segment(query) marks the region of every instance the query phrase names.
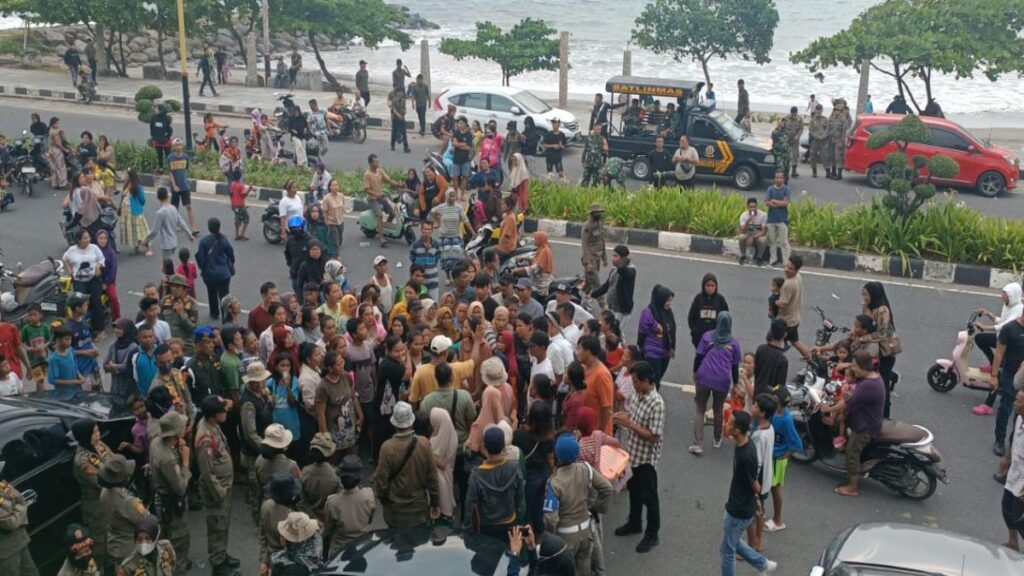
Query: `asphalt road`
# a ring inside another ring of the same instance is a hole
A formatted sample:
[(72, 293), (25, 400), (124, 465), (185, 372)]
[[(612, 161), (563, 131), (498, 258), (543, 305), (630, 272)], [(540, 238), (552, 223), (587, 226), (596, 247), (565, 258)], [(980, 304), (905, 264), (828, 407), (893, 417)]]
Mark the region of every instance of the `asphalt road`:
[[(897, 418), (929, 427), (935, 433), (951, 482), (924, 503), (909, 502), (871, 481), (863, 482), (859, 499), (837, 497), (830, 490), (842, 479), (818, 467), (791, 466), (786, 487), (787, 531), (766, 536), (766, 554), (780, 563), (780, 575), (806, 574), (834, 535), (849, 524), (867, 521), (889, 521), (941, 527), (1000, 543), (1006, 536), (998, 513), (1001, 488), (990, 479), (998, 460), (991, 453), (993, 419), (973, 416), (968, 409), (982, 400), (981, 393), (960, 389), (944, 395), (931, 391), (923, 377), (935, 358), (948, 355), (961, 324), (975, 307), (998, 307), (995, 292), (913, 282), (893, 282), (884, 277), (904, 349), (896, 365), (902, 376), (892, 412)], [(686, 453), (694, 414), (692, 397), (669, 385), (663, 389), (668, 411), (664, 456), (660, 468), (663, 525), (661, 546), (640, 560), (649, 574), (717, 574), (723, 509), (731, 471), (731, 446), (714, 451), (707, 440), (705, 454), (698, 458)], [(674, 310), (681, 325), (704, 272), (716, 274), (735, 317), (735, 334), (748, 350), (762, 342), (767, 325), (765, 311), (770, 279), (781, 272), (736, 265), (730, 261), (640, 249), (634, 253), (638, 274), (637, 313), (646, 303), (654, 283), (664, 283), (677, 293)], [(18, 198), (13, 210), (0, 215), (0, 244), (5, 264), (38, 262), (48, 256), (60, 257), (65, 247), (58, 233), (59, 196), (43, 186), (34, 198)], [(860, 288), (868, 277), (807, 270), (803, 333), (812, 334), (816, 324), (808, 310), (819, 304), (838, 322), (848, 326), (860, 308)], [(282, 250), (256, 239), (234, 245), (239, 261), (232, 287), (247, 308), (258, 301), (257, 285), (267, 280), (288, 285)], [(633, 550), (638, 538), (615, 538), (610, 530), (624, 521), (628, 503), (625, 494), (616, 496), (607, 517), (606, 556), (610, 574), (627, 574), (639, 561)], [(158, 259), (121, 255), (118, 284), (124, 310), (133, 312), (143, 285), (158, 278)], [(243, 574), (256, 574), (257, 539), (237, 489), (230, 551), (243, 560)], [(101, 115), (84, 117), (49, 108), (45, 113), (62, 115), (69, 132), (97, 128), (114, 137), (142, 136), (139, 124), (133, 120)], [(360, 284), (371, 275), (371, 260), (381, 249), (359, 246), (361, 235), (350, 220), (342, 253), (353, 283)], [(688, 384), (693, 354), (683, 330), (679, 352), (665, 379), (671, 383)], [(231, 213), (225, 198), (196, 197), (195, 204), (200, 229), (211, 215), (230, 223)], [(555, 239), (556, 269), (560, 275), (578, 271), (579, 245)], [(393, 278), (400, 283), (406, 279), (406, 246), (393, 242), (382, 252), (391, 257)], [(192, 515), (193, 539), (192, 558), (205, 560), (205, 526), (201, 512)], [(27, 118), (26, 109), (3, 106), (0, 130)], [(371, 151), (374, 146), (336, 145), (332, 165), (346, 162), (338, 151)], [(635, 337), (635, 324), (626, 327), (627, 339)], [(262, 210), (258, 205), (251, 208), (254, 223)], [(154, 200), (147, 205), (150, 215), (157, 205)]]
[[(46, 121), (51, 115), (59, 115), (66, 133), (75, 137), (83, 130), (90, 130), (94, 135), (105, 134), (112, 140), (128, 140), (144, 143), (148, 138), (148, 128), (122, 108), (54, 102), (47, 102), (34, 106), (28, 101), (17, 99), (0, 99), (0, 132), (12, 136), (28, 128), (30, 112), (39, 112)], [(369, 153), (378, 153), (385, 168), (422, 168), (424, 149), (437, 147), (437, 142), (428, 132), (423, 138), (411, 131), (410, 141), (413, 152), (405, 155), (400, 148), (394, 153), (388, 147), (389, 131), (369, 129), (367, 142), (360, 144), (349, 142), (331, 143), (325, 160), (329, 170), (364, 170)], [(802, 165), (799, 170), (801, 177), (791, 181), (792, 192), (842, 207), (860, 203), (885, 192), (871, 188), (863, 176), (848, 174), (843, 181), (832, 181), (823, 177), (811, 178), (809, 165)], [(1024, 220), (1024, 204), (1013, 190), (997, 199), (986, 199), (967, 189), (958, 194), (951, 191), (946, 192), (982, 213)], [(760, 195), (769, 183), (747, 192), (732, 189), (727, 178), (709, 178), (699, 182), (703, 186), (715, 185), (724, 192), (737, 193), (745, 196)], [(575, 182), (581, 179), (580, 146), (570, 150), (564, 164), (570, 181)], [(250, 125), (247, 121), (235, 118), (218, 119), (231, 127), (228, 133), (241, 137), (242, 129)], [(183, 120), (175, 118), (176, 135), (183, 134)], [(194, 115), (193, 129), (200, 132), (201, 117)], [(631, 179), (626, 182), (631, 189), (641, 186), (641, 182)], [(537, 170), (543, 170), (543, 159), (537, 159)]]

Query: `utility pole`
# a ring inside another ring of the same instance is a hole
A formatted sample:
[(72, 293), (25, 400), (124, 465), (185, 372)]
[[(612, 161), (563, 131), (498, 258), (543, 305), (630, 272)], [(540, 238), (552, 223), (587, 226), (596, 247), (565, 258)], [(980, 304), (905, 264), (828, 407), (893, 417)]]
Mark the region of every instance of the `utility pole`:
[(185, 29), (185, 21), (184, 0), (177, 0), (178, 31), (179, 43), (179, 56), (181, 71), (180, 70), (183, 96), (182, 100), (184, 116), (186, 143), (186, 148), (191, 150), (193, 145), (191, 126), (191, 116), (188, 75), (188, 58), (187, 43)]
[(269, 20), (269, 0), (262, 0), (262, 13), (263, 35), (263, 50), (265, 70), (265, 75), (264, 86), (271, 86), (271, 66), (270, 43)]

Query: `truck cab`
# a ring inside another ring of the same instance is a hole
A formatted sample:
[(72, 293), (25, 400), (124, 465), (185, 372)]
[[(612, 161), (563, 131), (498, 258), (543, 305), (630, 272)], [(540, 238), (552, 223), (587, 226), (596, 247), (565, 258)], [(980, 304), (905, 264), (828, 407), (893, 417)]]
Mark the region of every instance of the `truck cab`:
[(606, 134), (608, 142), (609, 156), (622, 158), (631, 163), (633, 178), (648, 180), (652, 172), (648, 155), (655, 147), (655, 140), (660, 133), (664, 133), (666, 151), (671, 155), (677, 150), (680, 137), (687, 136), (691, 145), (698, 152), (697, 178), (728, 178), (737, 189), (750, 190), (763, 180), (770, 180), (774, 174), (774, 158), (771, 153), (770, 143), (745, 131), (723, 111), (710, 109), (697, 102), (697, 97), (705, 83), (629, 76), (617, 76), (607, 80), (606, 89), (614, 99), (615, 94), (623, 94), (630, 98), (660, 99), (663, 103), (667, 100), (676, 105), (674, 129), (665, 128), (668, 123), (665, 112), (649, 112), (639, 130), (634, 127), (627, 131), (615, 121), (613, 108)]

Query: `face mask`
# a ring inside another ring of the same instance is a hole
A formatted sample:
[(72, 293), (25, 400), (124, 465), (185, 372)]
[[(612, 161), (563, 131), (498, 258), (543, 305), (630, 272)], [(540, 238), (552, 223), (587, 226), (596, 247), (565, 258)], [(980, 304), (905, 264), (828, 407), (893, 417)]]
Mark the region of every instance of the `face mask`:
[(143, 543), (136, 543), (136, 549), (142, 556), (147, 556), (153, 552), (156, 546), (156, 542), (147, 542)]
[(172, 364), (163, 362), (157, 365), (158, 369), (161, 374), (167, 374), (171, 373), (172, 368)]

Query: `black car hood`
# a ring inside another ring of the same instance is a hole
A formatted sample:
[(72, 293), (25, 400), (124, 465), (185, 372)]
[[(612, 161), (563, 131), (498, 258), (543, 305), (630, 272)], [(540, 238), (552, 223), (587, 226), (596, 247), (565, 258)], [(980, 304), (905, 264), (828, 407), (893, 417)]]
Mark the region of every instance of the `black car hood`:
[(317, 574), (326, 575), (405, 576), (421, 576), (433, 574), (443, 574), (447, 576), (506, 576), (508, 568), (508, 559), (505, 554), (508, 544), (489, 537), (444, 527), (424, 526), (402, 530), (380, 530), (369, 533), (353, 542), (324, 566)]
[(42, 391), (25, 396), (3, 397), (0, 402), (17, 408), (42, 411), (52, 413), (58, 413), (76, 418), (89, 417), (102, 421), (116, 420), (132, 417), (130, 409), (120, 397), (110, 394), (81, 391), (73, 395), (62, 394), (58, 395), (51, 391)]

